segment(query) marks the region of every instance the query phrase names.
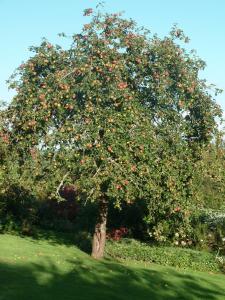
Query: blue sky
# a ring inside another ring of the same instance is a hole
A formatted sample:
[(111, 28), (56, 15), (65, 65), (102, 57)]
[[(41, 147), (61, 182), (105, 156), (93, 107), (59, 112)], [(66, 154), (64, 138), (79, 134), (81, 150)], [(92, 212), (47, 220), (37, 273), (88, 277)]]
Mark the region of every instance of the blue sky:
[[(125, 11), (125, 16), (136, 20), (139, 25), (142, 25), (162, 36), (166, 35), (170, 30), (173, 24), (177, 23), (191, 39), (189, 47), (196, 49), (199, 56), (206, 61), (207, 65), (206, 69), (201, 76), (205, 78), (210, 82), (225, 90), (225, 0), (187, 0), (189, 1), (174, 0), (105, 0), (105, 10), (112, 12)], [(57, 36), (58, 33), (63, 32), (71, 34), (79, 31), (83, 23), (87, 23), (87, 19), (82, 16), (83, 9), (91, 7), (94, 8), (98, 1), (90, 0), (7, 0), (0, 0), (0, 35), (1, 39), (0, 56), (0, 99), (10, 101), (12, 94), (8, 90), (5, 82), (17, 66), (18, 66), (29, 57), (28, 47), (32, 45), (38, 45), (41, 41), (41, 37), (46, 37), (52, 42), (60, 43), (60, 39)], [(225, 92), (217, 98), (217, 102), (221, 104), (225, 111)]]

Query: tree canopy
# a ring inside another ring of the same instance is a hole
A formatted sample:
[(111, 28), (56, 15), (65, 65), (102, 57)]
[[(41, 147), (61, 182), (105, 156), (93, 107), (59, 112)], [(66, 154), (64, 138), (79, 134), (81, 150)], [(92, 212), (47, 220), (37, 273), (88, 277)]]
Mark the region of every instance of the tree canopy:
[(71, 47), (66, 50), (45, 40), (37, 47), (30, 47), (34, 55), (20, 66), (10, 80), (10, 87), (16, 89), (17, 93), (4, 114), (4, 120), (1, 130), (1, 138), (9, 140), (10, 147), (17, 149), (20, 165), (29, 159), (34, 163), (38, 161), (42, 166), (45, 161), (51, 161), (54, 171), (60, 170), (60, 177), (58, 184), (66, 178), (76, 185), (79, 197), (83, 202), (90, 201), (96, 202), (100, 209), (94, 237), (93, 257), (99, 258), (103, 255), (108, 202), (112, 201), (114, 206), (120, 208), (123, 201), (128, 204), (148, 198), (152, 219), (155, 211), (170, 215), (181, 200), (188, 201), (191, 196), (193, 170), (201, 155), (201, 151), (212, 139), (217, 129), (216, 118), (221, 116), (221, 112), (204, 80), (199, 79), (199, 72), (206, 64), (194, 54), (182, 48), (182, 43), (188, 41), (182, 30), (174, 27), (167, 37), (161, 38), (136, 25), (133, 20), (126, 20), (119, 14), (105, 14), (88, 8), (83, 15), (92, 19), (83, 26), (81, 33), (72, 35)]

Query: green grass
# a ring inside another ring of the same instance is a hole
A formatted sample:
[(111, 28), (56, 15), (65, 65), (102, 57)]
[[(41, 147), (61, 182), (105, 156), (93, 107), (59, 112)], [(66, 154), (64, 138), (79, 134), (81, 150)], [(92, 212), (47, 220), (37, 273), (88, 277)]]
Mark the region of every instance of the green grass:
[(148, 265), (142, 262), (129, 262), (121, 263), (114, 260), (106, 259), (102, 261), (95, 261), (86, 254), (74, 246), (69, 243), (65, 244), (60, 240), (45, 238), (34, 239), (30, 238), (23, 238), (16, 236), (5, 234), (7, 235), (0, 235), (0, 300), (80, 300), (118, 300), (125, 299), (129, 300), (160, 299), (204, 299), (208, 300), (213, 299), (225, 299), (225, 275), (197, 272), (183, 271), (170, 267), (165, 267), (154, 264)]

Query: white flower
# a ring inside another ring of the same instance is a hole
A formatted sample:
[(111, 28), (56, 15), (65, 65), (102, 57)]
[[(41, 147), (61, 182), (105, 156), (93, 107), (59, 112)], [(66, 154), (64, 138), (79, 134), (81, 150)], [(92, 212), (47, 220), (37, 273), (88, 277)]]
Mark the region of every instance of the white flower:
[(224, 238), (223, 236), (222, 241), (225, 242), (225, 237)]
[(223, 257), (219, 256), (217, 256), (216, 259), (218, 261), (222, 264), (224, 264), (225, 263), (225, 259)]
[(175, 237), (179, 237), (179, 233), (177, 233), (179, 232), (175, 233)]
[(186, 245), (186, 242), (185, 241), (181, 241), (181, 245), (184, 246)]
[(179, 245), (179, 242), (177, 241), (174, 242), (175, 245)]

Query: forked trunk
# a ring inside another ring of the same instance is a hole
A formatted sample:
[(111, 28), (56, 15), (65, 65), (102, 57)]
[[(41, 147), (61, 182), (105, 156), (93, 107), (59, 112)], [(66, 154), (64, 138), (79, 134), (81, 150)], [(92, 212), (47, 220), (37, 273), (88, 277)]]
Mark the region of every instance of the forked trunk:
[(99, 259), (103, 258), (104, 254), (105, 245), (106, 241), (106, 228), (108, 209), (108, 204), (106, 200), (104, 199), (103, 198), (99, 204), (99, 214), (97, 222), (95, 227), (95, 231), (93, 236), (92, 251), (92, 257), (96, 259)]

